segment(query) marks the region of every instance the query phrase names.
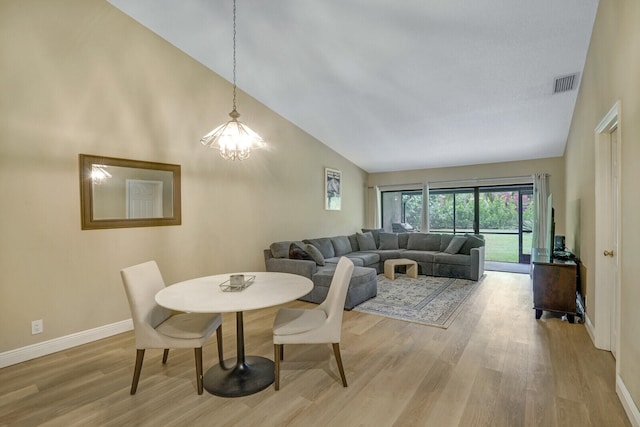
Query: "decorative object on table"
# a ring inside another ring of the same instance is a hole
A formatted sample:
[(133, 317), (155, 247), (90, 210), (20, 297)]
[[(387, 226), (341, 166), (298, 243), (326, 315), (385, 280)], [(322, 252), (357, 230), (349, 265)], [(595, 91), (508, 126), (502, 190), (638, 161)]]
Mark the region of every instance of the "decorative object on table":
[(325, 210), (341, 210), (341, 203), (342, 173), (338, 170), (329, 168), (325, 168)]
[(222, 315), (215, 313), (188, 313), (172, 314), (171, 310), (160, 306), (155, 302), (154, 297), (156, 293), (165, 288), (164, 280), (155, 261), (150, 261), (130, 267), (121, 270), (121, 276), (129, 303), (134, 327), (137, 351), (133, 378), (130, 394), (135, 395), (141, 371), (146, 348), (164, 348), (162, 363), (167, 363), (169, 348), (194, 348), (195, 354), (197, 386), (198, 394), (203, 394), (202, 347), (215, 330), (217, 338), (219, 363), (223, 364)]
[(241, 291), (245, 289), (251, 285), (254, 281), (256, 276), (254, 275), (232, 274), (228, 280), (224, 282), (219, 285), (223, 292), (236, 292)]
[(243, 160), (249, 157), (252, 149), (258, 148), (262, 148), (266, 145), (263, 139), (253, 130), (238, 120), (239, 114), (236, 108), (236, 17), (236, 0), (233, 0), (233, 109), (229, 114), (231, 120), (217, 127), (202, 138), (201, 143), (208, 147), (218, 149), (222, 157), (227, 160)]
[(378, 286), (377, 296), (355, 307), (353, 311), (359, 311), (440, 328), (447, 328), (453, 321), (462, 309), (465, 301), (478, 286), (484, 276), (478, 281), (462, 279), (441, 277), (419, 276), (416, 280), (403, 274), (396, 274), (395, 280), (389, 280), (381, 273), (377, 278)]
[(284, 344), (310, 344), (331, 343), (333, 348), (343, 386), (347, 388), (347, 383), (343, 368), (339, 345), (341, 338), (342, 321), (347, 290), (354, 267), (353, 262), (345, 257), (341, 257), (337, 265), (329, 291), (326, 298), (320, 305), (313, 309), (281, 308), (278, 312), (274, 321), (273, 330), (274, 354), (274, 378), (275, 390), (279, 390), (279, 383), (280, 361), (284, 358)]

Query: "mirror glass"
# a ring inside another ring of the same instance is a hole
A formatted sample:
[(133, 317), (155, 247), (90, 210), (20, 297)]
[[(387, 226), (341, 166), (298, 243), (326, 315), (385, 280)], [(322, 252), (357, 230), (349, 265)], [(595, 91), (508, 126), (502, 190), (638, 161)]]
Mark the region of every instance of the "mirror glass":
[(180, 166), (178, 165), (106, 157), (80, 154), (80, 165), (82, 229), (136, 227), (170, 225), (179, 225), (181, 221), (180, 196)]

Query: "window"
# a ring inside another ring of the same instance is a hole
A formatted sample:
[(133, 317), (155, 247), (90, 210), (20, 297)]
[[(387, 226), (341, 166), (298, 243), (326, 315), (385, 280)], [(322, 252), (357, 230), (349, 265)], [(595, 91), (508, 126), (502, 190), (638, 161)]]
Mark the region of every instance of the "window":
[(433, 232), (444, 233), (474, 233), (475, 205), (474, 189), (448, 189), (446, 190), (433, 190), (429, 192), (429, 230)]
[(399, 224), (407, 224), (417, 231), (421, 228), (422, 220), (422, 215), (423, 199), (421, 190), (407, 190), (403, 191), (381, 191), (382, 215), (382, 227), (389, 232), (399, 232)]
[[(489, 261), (528, 263), (530, 258), (533, 216), (533, 184), (522, 184), (520, 185), (480, 186), (459, 188), (433, 189), (429, 191), (428, 210), (429, 231), (437, 233), (464, 234), (482, 234), (486, 241), (485, 259)], [(382, 228), (389, 232), (403, 232), (406, 224), (419, 231), (423, 220), (423, 190), (410, 190), (381, 191)]]
[(532, 200), (533, 186), (527, 185), (491, 186), (480, 187), (431, 190), (429, 194), (429, 220), (430, 230), (435, 232), (459, 234), (464, 233), (482, 234), (487, 242), (486, 246), (485, 259), (491, 261), (529, 263), (532, 232), (533, 206)]

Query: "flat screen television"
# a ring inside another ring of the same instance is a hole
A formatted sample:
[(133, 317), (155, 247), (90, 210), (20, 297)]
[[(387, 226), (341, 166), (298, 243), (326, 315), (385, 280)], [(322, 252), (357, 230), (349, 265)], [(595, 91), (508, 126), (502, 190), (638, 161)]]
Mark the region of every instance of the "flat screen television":
[(547, 210), (546, 221), (547, 229), (546, 238), (544, 243), (544, 247), (547, 251), (550, 257), (553, 257), (554, 241), (555, 231), (554, 212), (553, 205), (553, 199), (552, 194), (549, 194), (547, 201)]

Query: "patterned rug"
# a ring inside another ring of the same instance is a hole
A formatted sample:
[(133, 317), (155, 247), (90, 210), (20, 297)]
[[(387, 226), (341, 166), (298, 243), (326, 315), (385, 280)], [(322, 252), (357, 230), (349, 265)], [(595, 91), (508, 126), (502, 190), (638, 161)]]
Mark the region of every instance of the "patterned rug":
[(396, 274), (393, 281), (386, 278), (383, 274), (378, 274), (377, 279), (377, 296), (355, 307), (354, 310), (436, 327), (447, 328), (453, 321), (461, 310), (466, 299), (481, 284), (482, 278), (477, 282), (470, 280), (419, 275), (417, 279), (413, 279), (403, 274)]

